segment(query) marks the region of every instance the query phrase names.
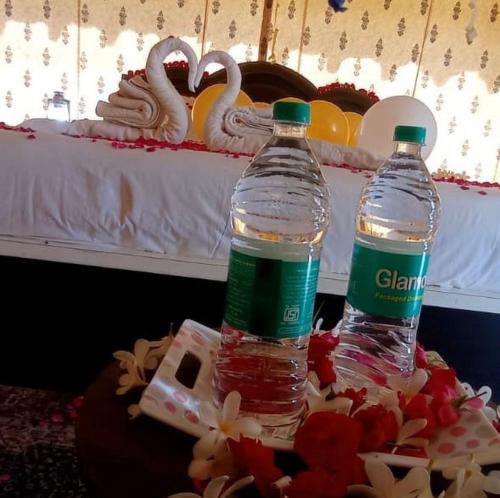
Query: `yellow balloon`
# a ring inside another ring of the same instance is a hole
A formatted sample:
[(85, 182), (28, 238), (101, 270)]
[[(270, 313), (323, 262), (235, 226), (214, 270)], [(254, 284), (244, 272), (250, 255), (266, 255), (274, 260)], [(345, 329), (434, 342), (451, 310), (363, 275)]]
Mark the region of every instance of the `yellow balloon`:
[(357, 146), (357, 138), (359, 127), (361, 123), (362, 119), (362, 115), (354, 112), (344, 112), (345, 115), (349, 123), (350, 134), (349, 138), (348, 145), (353, 146)]
[(337, 106), (331, 102), (320, 100), (310, 101), (311, 109), (311, 124), (308, 131), (308, 137), (327, 141), (338, 144), (347, 144), (349, 139), (349, 123), (343, 111)]
[[(216, 101), (226, 88), (226, 84), (215, 84), (208, 87), (199, 94), (194, 101), (191, 113), (193, 128), (196, 134), (199, 138), (203, 138), (204, 134), (204, 127), (207, 116)], [(253, 107), (253, 103), (250, 97), (244, 92), (240, 90), (237, 98), (234, 104), (235, 107)]]
[(255, 108), (268, 108), (272, 107), (272, 104), (264, 102), (254, 102), (253, 104)]
[(280, 99), (276, 102), (296, 102), (305, 103), (307, 102), (299, 98), (293, 97), (286, 97), (281, 99)]

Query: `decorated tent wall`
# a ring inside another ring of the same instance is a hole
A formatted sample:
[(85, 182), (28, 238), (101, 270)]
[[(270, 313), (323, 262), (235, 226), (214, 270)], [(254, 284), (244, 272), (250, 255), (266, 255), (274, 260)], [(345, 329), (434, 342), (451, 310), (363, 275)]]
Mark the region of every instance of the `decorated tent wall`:
[[(472, 15), (467, 1), (449, 0), (351, 0), (346, 2), (347, 12), (335, 13), (325, 0), (138, 0), (131, 1), (99, 0), (5, 0), (0, 17), (0, 119), (14, 125), (25, 118), (45, 115), (48, 101), (54, 90), (63, 90), (71, 102), (72, 118), (93, 117), (96, 102), (114, 91), (123, 72), (143, 67), (149, 48), (161, 38), (171, 34), (178, 35), (193, 46), (199, 56), (213, 49), (228, 50), (238, 61), (257, 60), (260, 55), (298, 70), (318, 85), (339, 81), (374, 90), (381, 98), (401, 94), (413, 95), (425, 102), (434, 113), (439, 127), (438, 143), (428, 163), (432, 170), (449, 170), (476, 180), (491, 181), (500, 180), (500, 18), (498, 1), (480, 0), (475, 25), (478, 35), (470, 45), (466, 42), (465, 29)], [(173, 54), (169, 60), (183, 59), (182, 54)]]

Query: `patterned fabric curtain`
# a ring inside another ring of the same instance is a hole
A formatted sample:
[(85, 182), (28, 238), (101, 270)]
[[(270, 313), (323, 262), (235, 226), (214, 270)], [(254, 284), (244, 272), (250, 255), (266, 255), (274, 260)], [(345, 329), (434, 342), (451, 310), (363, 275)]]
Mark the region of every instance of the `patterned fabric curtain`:
[[(226, 50), (239, 61), (257, 60), (264, 0), (247, 0), (240, 2), (225, 0), (6, 0), (0, 10), (0, 72), (3, 76), (0, 82), (0, 120), (14, 125), (28, 117), (46, 116), (49, 99), (55, 90), (62, 90), (70, 100), (72, 118), (93, 118), (96, 102), (115, 90), (123, 72), (143, 68), (150, 48), (159, 40), (170, 35), (180, 36), (194, 48), (199, 57), (208, 50), (219, 49)], [(174, 53), (166, 61), (185, 60), (183, 54)]]
[(382, 98), (394, 95), (412, 95), (426, 103), (435, 115), (438, 125), (438, 142), (427, 163), (431, 170), (446, 175), (462, 176), (475, 180), (500, 181), (500, 6), (493, 0), (479, 0), (475, 26), (479, 36), (469, 45), (465, 39), (465, 30), (471, 15), (468, 1), (444, 0), (347, 0), (347, 12), (335, 13), (324, 0), (279, 0), (275, 4), (269, 34), (269, 57), (302, 73), (319, 86), (336, 81), (355, 84), (357, 88), (372, 89)]
[[(500, 33), (499, 4), (493, 0), (479, 0), (476, 24), (478, 36), (470, 45), (465, 40), (465, 28), (471, 16), (467, 0), (347, 0), (347, 12), (335, 13), (325, 0), (59, 0), (4, 0), (0, 12), (0, 119), (13, 125), (28, 117), (43, 117), (47, 114), (48, 100), (55, 90), (62, 90), (70, 101), (72, 118), (94, 117), (95, 102), (116, 90), (121, 74), (131, 69), (143, 69), (149, 48), (160, 39), (171, 34), (180, 36), (194, 47), (199, 56), (213, 49), (228, 50), (238, 61), (257, 60), (265, 5), (272, 5), (271, 22), (262, 32), (268, 43), (267, 58), (298, 70), (319, 86), (337, 81), (353, 83), (359, 88), (373, 89), (380, 97), (402, 94), (413, 95), (425, 102), (433, 111), (438, 122), (439, 136), (437, 145), (428, 163), (432, 170), (487, 181), (500, 180)], [(172, 54), (168, 60), (184, 60), (183, 54)]]

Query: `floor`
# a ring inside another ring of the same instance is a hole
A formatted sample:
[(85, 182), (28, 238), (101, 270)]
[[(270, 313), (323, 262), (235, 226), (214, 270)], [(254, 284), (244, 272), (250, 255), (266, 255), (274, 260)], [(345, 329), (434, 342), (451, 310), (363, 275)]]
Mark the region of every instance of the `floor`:
[(75, 423), (78, 416), (78, 409), (82, 401), (80, 397), (65, 393), (0, 385), (0, 496), (6, 498), (87, 498), (86, 488), (81, 476), (75, 448)]

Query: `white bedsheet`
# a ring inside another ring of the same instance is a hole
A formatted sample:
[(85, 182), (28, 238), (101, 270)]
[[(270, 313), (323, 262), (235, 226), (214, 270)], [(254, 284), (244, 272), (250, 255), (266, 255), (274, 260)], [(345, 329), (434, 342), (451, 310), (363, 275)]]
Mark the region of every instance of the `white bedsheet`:
[[(233, 186), (248, 162), (248, 157), (236, 158), (222, 154), (181, 149), (177, 151), (166, 149), (148, 153), (144, 150), (114, 149), (109, 141), (74, 138), (53, 133), (36, 132), (36, 139), (28, 139), (26, 133), (0, 130), (0, 236), (41, 239), (90, 244), (97, 249), (102, 245), (167, 254), (172, 257), (203, 258), (226, 261), (229, 250), (228, 214)], [(457, 184), (437, 183), (442, 199), (443, 214), (429, 269), (428, 284), (471, 291), (500, 292), (500, 188), (471, 187), (464, 191)], [(355, 210), (361, 189), (369, 173), (324, 166), (323, 171), (333, 195), (333, 213), (331, 226), (325, 240), (321, 266), (322, 272), (348, 275), (354, 230)]]

